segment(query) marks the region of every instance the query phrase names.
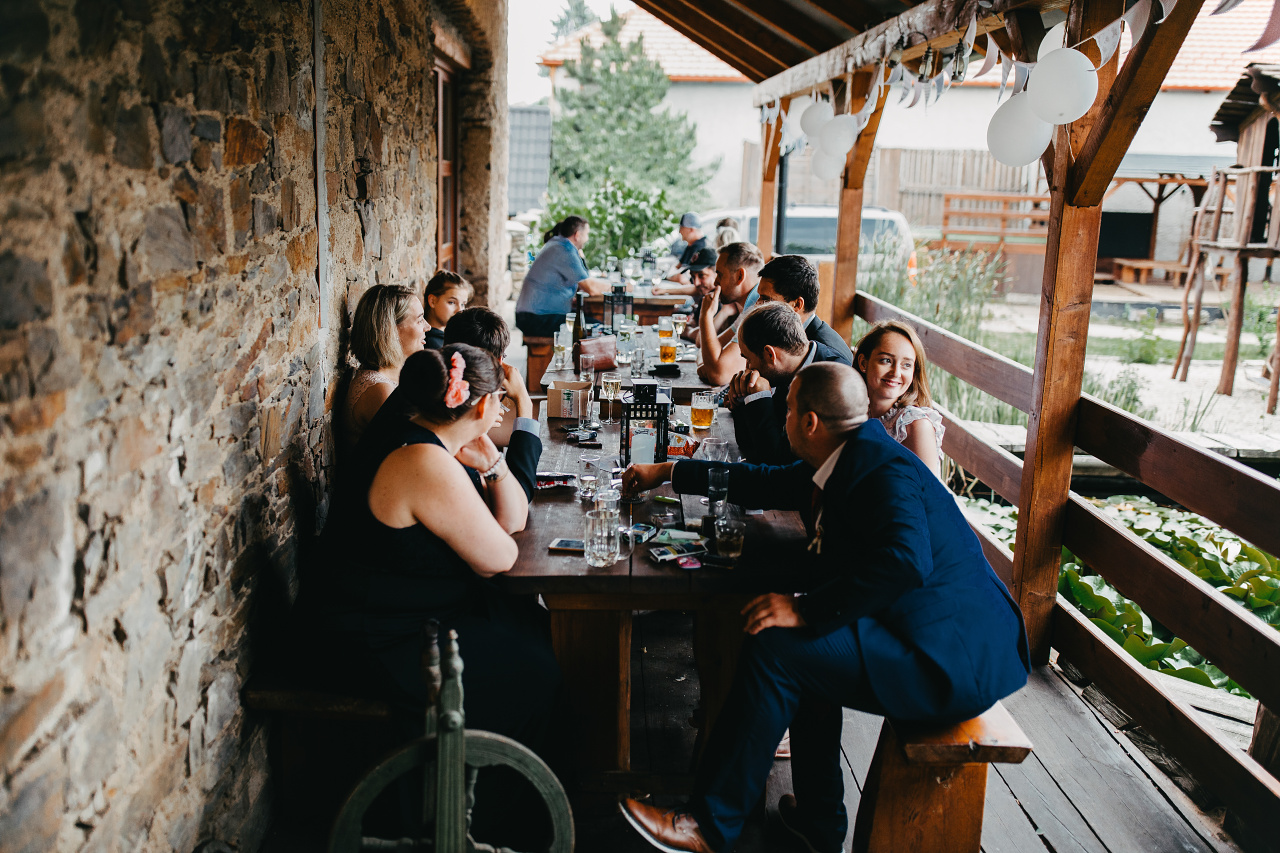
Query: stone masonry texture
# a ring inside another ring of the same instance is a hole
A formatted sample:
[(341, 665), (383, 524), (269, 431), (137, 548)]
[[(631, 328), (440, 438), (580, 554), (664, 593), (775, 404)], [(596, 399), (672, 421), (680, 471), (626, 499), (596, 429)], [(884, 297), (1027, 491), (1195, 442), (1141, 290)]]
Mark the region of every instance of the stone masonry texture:
[[(323, 0), (326, 149), (317, 158), (312, 0), (17, 0), (0, 4), (0, 632), (0, 853), (59, 851), (191, 851), (213, 840), (236, 851), (256, 851), (272, 817), (274, 793), (267, 719), (241, 706), (242, 688), (274, 648), (326, 514), (334, 466), (333, 411), (345, 369), (346, 328), (360, 294), (373, 283), (423, 284), (435, 269), (437, 192), (434, 67), (440, 32), (469, 46), (471, 67), (461, 75), (460, 271), (476, 283), (478, 300), (503, 298), (500, 254), (506, 165), (506, 0)], [(316, 161), (331, 224), (326, 246), (317, 230)], [(320, 253), (328, 258), (328, 276), (319, 278)]]

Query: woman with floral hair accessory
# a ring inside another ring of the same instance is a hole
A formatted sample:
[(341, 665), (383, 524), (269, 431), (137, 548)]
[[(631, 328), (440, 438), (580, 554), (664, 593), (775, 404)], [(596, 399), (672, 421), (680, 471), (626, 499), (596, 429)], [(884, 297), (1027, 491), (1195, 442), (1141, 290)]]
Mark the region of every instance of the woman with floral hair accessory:
[(462, 343), (414, 354), (403, 364), (399, 386), (366, 430), (339, 491), (321, 542), (325, 561), (313, 603), (323, 633), (339, 647), (335, 668), (347, 677), (351, 689), (422, 707), (427, 700), (420, 662), (423, 623), (436, 618), (442, 631), (457, 630), (465, 666), (463, 677), (467, 726), (511, 736), (537, 751), (543, 751), (561, 676), (551, 647), (546, 614), (533, 601), (504, 593), (488, 581), (513, 567), (518, 548), (511, 534), (525, 528), (529, 499), (487, 434), (502, 413), (503, 371), (491, 353)]

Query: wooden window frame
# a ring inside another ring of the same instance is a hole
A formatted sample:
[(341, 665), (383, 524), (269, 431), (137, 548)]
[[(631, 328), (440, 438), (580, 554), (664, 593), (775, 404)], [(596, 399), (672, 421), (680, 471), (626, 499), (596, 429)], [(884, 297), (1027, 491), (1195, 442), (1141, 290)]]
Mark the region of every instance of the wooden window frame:
[(458, 244), (459, 228), (458, 185), (461, 170), (458, 125), (458, 100), (461, 69), (455, 64), (443, 59), (437, 59), (435, 63), (436, 89), (436, 125), (438, 158), (437, 183), (437, 269), (458, 272)]

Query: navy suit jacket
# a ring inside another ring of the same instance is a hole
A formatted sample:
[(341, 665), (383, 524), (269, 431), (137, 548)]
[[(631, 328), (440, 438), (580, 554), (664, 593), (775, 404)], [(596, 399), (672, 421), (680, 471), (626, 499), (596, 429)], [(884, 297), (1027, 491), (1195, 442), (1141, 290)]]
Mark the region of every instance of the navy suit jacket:
[[(743, 458), (751, 462), (762, 464), (788, 464), (796, 460), (785, 431), (785, 423), (787, 411), (787, 398), (791, 377), (785, 383), (776, 387), (772, 396), (736, 406), (731, 413), (734, 424), (736, 441)], [(817, 347), (813, 362), (834, 361), (850, 365), (851, 360), (838, 351), (829, 347), (820, 341), (814, 341)]]
[(841, 361), (846, 364), (852, 364), (853, 353), (848, 343), (831, 327), (815, 315), (805, 327), (806, 337), (810, 340), (820, 343), (830, 348), (842, 356)]
[[(986, 560), (952, 493), (909, 451), (888, 436), (879, 420), (872, 419), (852, 431), (821, 496), (821, 549), (810, 549), (803, 559), (812, 578), (798, 604), (809, 629), (820, 634), (849, 629), (856, 634), (870, 688), (890, 717), (911, 720), (961, 720), (975, 716), (1024, 685), (1031, 665), (1021, 612)], [(814, 493), (814, 467), (799, 461), (789, 466), (730, 465), (729, 501), (748, 507), (810, 511)], [(708, 463), (682, 461), (673, 467), (673, 488), (680, 493), (705, 493)]]

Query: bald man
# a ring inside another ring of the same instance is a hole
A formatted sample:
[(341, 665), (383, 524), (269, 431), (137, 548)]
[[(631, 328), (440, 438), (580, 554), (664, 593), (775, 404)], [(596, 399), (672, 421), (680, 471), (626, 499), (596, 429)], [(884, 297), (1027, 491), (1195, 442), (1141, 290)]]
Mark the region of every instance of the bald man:
[[(686, 810), (667, 811), (644, 801), (625, 799), (621, 809), (631, 825), (658, 849), (704, 853), (731, 849), (764, 788), (779, 739), (790, 725), (795, 793), (779, 803), (784, 825), (813, 851), (841, 851), (847, 831), (840, 752), (842, 706), (903, 720), (949, 723), (974, 717), (1024, 685), (1031, 666), (1021, 612), (986, 560), (954, 497), (917, 457), (888, 436), (878, 419), (868, 419), (866, 385), (853, 368), (829, 361), (804, 367), (790, 384), (786, 432), (799, 461), (786, 467), (730, 463), (729, 500), (746, 507), (801, 510), (813, 537), (804, 556), (777, 567), (780, 579), (793, 579), (800, 568), (812, 579), (803, 595), (766, 593), (745, 606), (746, 634), (732, 690), (711, 733), (695, 779), (694, 797)], [(684, 461), (629, 467), (623, 478), (627, 491), (652, 488), (669, 479), (679, 494), (706, 494), (709, 462)]]

